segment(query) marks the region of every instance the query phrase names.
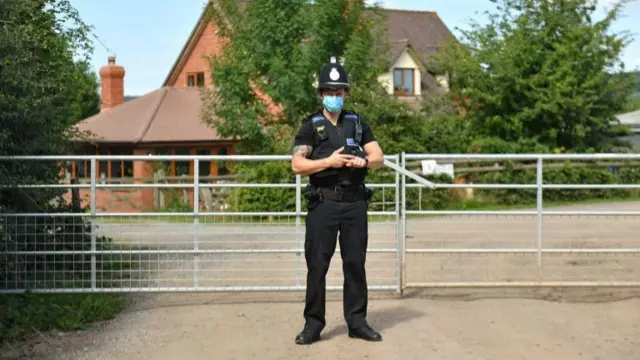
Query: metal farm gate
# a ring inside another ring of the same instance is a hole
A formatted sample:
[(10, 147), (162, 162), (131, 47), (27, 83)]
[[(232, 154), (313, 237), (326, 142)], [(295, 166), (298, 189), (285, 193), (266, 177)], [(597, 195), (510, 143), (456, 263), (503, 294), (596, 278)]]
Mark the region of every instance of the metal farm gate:
[[(288, 174), (290, 156), (149, 156), (38, 156), (0, 157), (1, 167), (26, 162), (56, 163), (63, 169), (63, 181), (56, 184), (2, 184), (4, 196), (51, 199), (52, 208), (20, 213), (6, 211), (0, 198), (0, 292), (173, 292), (196, 291), (301, 291), (305, 289), (304, 234), (305, 204), (301, 193), (305, 185), (300, 176), (291, 176), (292, 181), (277, 183), (242, 182), (246, 174), (223, 178), (210, 176), (211, 162), (275, 162), (263, 174)], [(601, 167), (612, 173), (628, 171), (640, 160), (640, 154), (524, 155), (403, 154), (385, 157), (386, 168), (371, 172), (384, 181), (368, 184), (377, 191), (370, 205), (368, 272), (369, 289), (401, 292), (406, 288), (436, 287), (559, 286), (640, 286), (639, 202), (624, 201), (638, 195), (640, 184), (605, 183), (601, 184), (566, 183), (553, 185), (544, 181), (545, 171), (560, 173), (568, 167)], [(605, 203), (554, 204), (554, 209), (544, 208), (544, 194), (591, 190), (594, 197), (609, 197), (620, 201)], [(476, 183), (470, 176), (452, 183), (425, 179), (420, 173), (455, 175), (494, 173), (495, 183)], [(341, 261), (338, 248), (327, 276), (328, 290), (342, 289)], [(174, 177), (158, 169), (157, 164), (174, 164), (181, 161), (188, 164), (189, 174)], [(522, 183), (500, 183), (501, 172), (516, 169), (523, 170)], [(487, 197), (504, 200), (492, 210), (480, 210), (472, 205)], [(437, 210), (444, 198), (469, 205), (467, 209)], [(518, 196), (532, 198), (536, 204), (507, 204)], [(74, 211), (54, 210), (60, 204)]]

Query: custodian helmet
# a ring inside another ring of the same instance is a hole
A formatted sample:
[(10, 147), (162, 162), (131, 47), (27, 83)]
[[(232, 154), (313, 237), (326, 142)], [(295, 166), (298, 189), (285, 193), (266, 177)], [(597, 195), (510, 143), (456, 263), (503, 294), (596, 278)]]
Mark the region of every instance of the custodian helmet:
[(319, 80), (318, 90), (327, 89), (349, 89), (349, 86), (346, 72), (341, 64), (337, 61), (335, 57), (331, 57), (330, 62), (324, 66), (320, 73)]

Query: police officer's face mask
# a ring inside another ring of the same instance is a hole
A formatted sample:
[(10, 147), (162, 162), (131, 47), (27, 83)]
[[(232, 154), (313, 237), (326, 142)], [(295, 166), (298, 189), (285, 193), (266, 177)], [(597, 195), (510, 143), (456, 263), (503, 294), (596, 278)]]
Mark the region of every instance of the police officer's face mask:
[(341, 111), (344, 103), (344, 100), (342, 96), (332, 95), (325, 95), (323, 98), (323, 104), (327, 110), (328, 111), (332, 113), (335, 113)]

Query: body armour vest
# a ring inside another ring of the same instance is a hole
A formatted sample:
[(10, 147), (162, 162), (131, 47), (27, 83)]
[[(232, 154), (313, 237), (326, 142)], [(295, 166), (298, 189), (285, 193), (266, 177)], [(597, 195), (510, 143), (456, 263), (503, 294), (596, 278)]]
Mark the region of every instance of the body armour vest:
[[(343, 154), (349, 154), (364, 158), (365, 154), (360, 144), (362, 137), (362, 123), (359, 115), (350, 111), (343, 111), (338, 119), (338, 122), (334, 125), (320, 112), (313, 114), (310, 118), (314, 131), (314, 144), (310, 159), (321, 159), (330, 157), (333, 152), (344, 146)], [(339, 185), (346, 186), (362, 184), (368, 172), (368, 168), (354, 168), (345, 167), (341, 168), (329, 168), (310, 176), (310, 182), (317, 186), (335, 186)]]

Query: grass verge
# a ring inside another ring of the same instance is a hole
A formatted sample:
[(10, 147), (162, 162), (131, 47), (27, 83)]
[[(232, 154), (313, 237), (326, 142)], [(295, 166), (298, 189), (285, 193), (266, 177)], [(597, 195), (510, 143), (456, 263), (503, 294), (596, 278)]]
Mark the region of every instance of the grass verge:
[[(20, 289), (24, 288), (31, 289), (19, 294), (0, 294), (0, 346), (7, 346), (27, 339), (39, 333), (53, 330), (66, 331), (74, 331), (83, 329), (96, 322), (112, 319), (125, 308), (126, 303), (125, 294), (103, 293), (78, 293), (56, 294), (39, 293), (33, 289), (53, 288), (58, 289), (91, 288), (91, 274), (89, 270), (70, 269), (73, 265), (81, 266), (90, 261), (86, 258), (77, 258), (66, 262), (67, 268), (56, 271), (27, 271), (19, 283), (15, 284), (15, 288)], [(115, 254), (98, 256), (96, 278), (97, 285), (103, 287), (120, 286), (119, 282), (128, 280), (131, 272), (122, 270), (133, 270), (139, 266), (139, 259), (125, 255)], [(109, 244), (101, 244), (103, 249), (108, 249)]]
[(20, 294), (0, 295), (0, 341), (3, 346), (9, 343), (23, 340), (39, 332), (53, 330), (70, 331), (79, 330), (94, 322), (112, 319), (125, 308), (125, 298), (119, 294), (40, 294), (29, 292)]

